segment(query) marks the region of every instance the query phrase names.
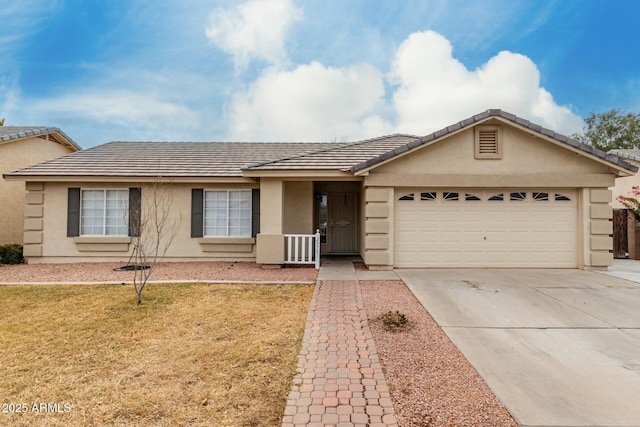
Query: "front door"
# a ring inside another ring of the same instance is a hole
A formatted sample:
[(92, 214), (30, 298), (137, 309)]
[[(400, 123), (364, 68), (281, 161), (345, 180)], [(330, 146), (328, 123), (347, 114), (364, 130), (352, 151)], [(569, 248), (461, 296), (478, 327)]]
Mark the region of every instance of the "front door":
[(357, 240), (357, 206), (358, 202), (357, 193), (351, 192), (331, 192), (328, 196), (328, 240), (330, 253), (341, 254), (358, 253)]

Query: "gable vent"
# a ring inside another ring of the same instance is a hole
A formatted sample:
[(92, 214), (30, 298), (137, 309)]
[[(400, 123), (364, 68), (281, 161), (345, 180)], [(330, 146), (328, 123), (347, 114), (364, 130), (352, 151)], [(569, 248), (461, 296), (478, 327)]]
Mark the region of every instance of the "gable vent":
[(475, 132), (475, 158), (480, 159), (498, 159), (502, 158), (501, 139), (501, 129), (497, 126), (477, 126)]
[(498, 154), (498, 143), (497, 132), (495, 131), (480, 130), (478, 133), (478, 146), (479, 154)]

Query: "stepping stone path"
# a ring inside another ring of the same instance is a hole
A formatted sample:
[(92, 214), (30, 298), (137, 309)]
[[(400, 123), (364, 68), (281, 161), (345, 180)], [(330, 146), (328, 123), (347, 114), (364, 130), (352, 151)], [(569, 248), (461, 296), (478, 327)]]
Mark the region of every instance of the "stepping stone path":
[(282, 427), (313, 426), (360, 427), (397, 426), (393, 406), (365, 313), (358, 280), (332, 281), (318, 281), (312, 300), (298, 363), (298, 371), (288, 398), (283, 419)]

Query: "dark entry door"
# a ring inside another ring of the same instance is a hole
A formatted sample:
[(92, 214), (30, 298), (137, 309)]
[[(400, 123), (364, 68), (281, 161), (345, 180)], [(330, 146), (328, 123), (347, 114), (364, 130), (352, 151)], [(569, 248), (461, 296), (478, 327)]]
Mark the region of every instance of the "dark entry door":
[(329, 193), (329, 232), (330, 252), (338, 254), (341, 253), (358, 253), (357, 242), (357, 193), (347, 192), (338, 192), (336, 193)]

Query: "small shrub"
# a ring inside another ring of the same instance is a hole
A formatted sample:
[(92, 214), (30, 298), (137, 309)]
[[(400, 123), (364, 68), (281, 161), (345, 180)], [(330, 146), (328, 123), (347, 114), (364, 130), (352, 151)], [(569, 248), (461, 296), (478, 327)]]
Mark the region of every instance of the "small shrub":
[(406, 316), (398, 311), (389, 311), (381, 316), (381, 320), (384, 326), (387, 330), (399, 330), (404, 328), (408, 326), (409, 322)]
[(18, 244), (8, 244), (4, 245), (0, 245), (0, 264), (20, 264), (24, 262), (23, 251), (23, 246)]

